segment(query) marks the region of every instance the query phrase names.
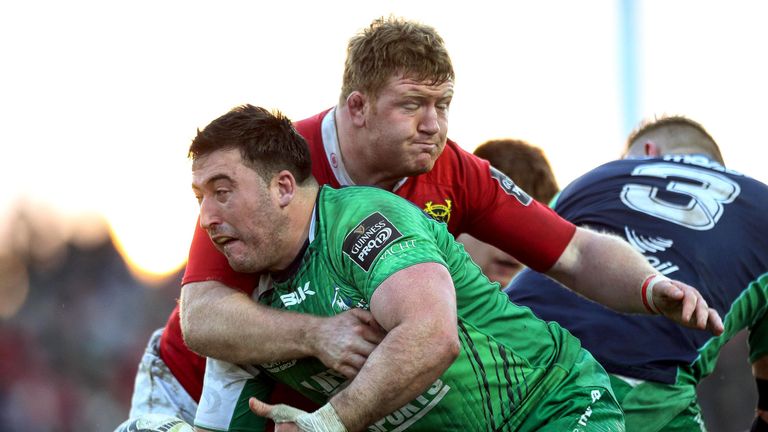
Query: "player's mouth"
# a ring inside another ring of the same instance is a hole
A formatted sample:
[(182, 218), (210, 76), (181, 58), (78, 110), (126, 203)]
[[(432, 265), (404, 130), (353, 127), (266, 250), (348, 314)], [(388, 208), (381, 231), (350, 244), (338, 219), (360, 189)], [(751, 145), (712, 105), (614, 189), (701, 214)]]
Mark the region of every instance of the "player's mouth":
[(221, 248), (222, 249), (230, 245), (236, 241), (238, 241), (238, 239), (234, 237), (222, 235), (218, 236), (215, 236), (211, 237), (211, 239), (217, 247)]
[(413, 145), (417, 148), (422, 151), (430, 152), (431, 153), (437, 151), (438, 147), (438, 145), (434, 143), (424, 142), (415, 142)]

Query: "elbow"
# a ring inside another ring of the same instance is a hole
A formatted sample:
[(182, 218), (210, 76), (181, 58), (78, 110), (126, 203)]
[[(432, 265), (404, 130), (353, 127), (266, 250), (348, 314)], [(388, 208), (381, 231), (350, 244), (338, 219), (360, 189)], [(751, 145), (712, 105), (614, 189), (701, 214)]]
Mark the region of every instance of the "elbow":
[(194, 325), (189, 325), (189, 320), (185, 320), (182, 314), (181, 323), (182, 323), (181, 330), (183, 340), (188, 349), (200, 355), (205, 355), (205, 346), (203, 343), (203, 339)]
[(195, 292), (196, 288), (194, 284), (183, 285), (179, 303), (180, 325), (182, 335), (184, 342), (189, 349), (197, 353), (204, 352), (204, 346), (203, 342), (204, 338), (203, 332), (207, 326), (199, 324), (205, 320), (200, 316), (203, 312), (202, 303), (199, 299), (198, 293)]
[(450, 366), (459, 356), (461, 350), (461, 346), (457, 337), (447, 348), (446, 353), (446, 358), (447, 364), (446, 368)]
[(461, 346), (456, 328), (455, 328), (450, 332), (445, 332), (445, 334), (441, 335), (439, 339), (441, 342), (436, 345), (436, 349), (434, 353), (438, 364), (435, 366), (443, 370), (448, 368), (456, 360), (459, 355), (461, 350)]

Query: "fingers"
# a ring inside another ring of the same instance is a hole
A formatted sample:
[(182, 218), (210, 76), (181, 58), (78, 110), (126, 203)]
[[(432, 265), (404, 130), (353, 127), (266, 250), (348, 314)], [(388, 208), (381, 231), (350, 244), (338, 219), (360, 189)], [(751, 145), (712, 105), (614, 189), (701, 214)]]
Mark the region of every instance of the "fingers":
[(378, 323), (370, 312), (362, 309), (356, 308), (358, 309), (353, 309), (353, 313), (363, 322), (375, 329), (379, 330), (383, 332), (385, 331)]
[(368, 357), (376, 348), (386, 335), (385, 331), (378, 325), (370, 312), (360, 309), (353, 309), (338, 315), (322, 319), (319, 331), (314, 339), (312, 352), (323, 364), (349, 378), (355, 377), (363, 366)]
[(681, 300), (684, 300), (684, 293), (681, 288), (677, 287), (671, 280), (665, 281), (655, 284), (652, 296), (652, 303), (661, 314), (669, 316), (670, 314), (674, 314), (678, 308), (682, 310), (683, 306)]
[(716, 312), (708, 306), (706, 301), (697, 290), (685, 284), (682, 288), (685, 294), (681, 319), (686, 322), (691, 326), (698, 329), (705, 330), (709, 328), (709, 321), (712, 311), (719, 318)]
[(684, 295), (682, 298), (682, 305), (681, 316), (680, 318), (682, 322), (691, 324), (691, 318), (696, 307), (697, 301), (697, 297), (691, 293), (684, 290), (683, 289)]
[(360, 355), (367, 357), (386, 336), (386, 332), (375, 321), (370, 313), (361, 309), (354, 309), (337, 316), (340, 320), (334, 328), (332, 343), (336, 343), (341, 356), (347, 353)]
[(364, 326), (359, 329), (360, 335), (367, 341), (373, 344), (377, 345), (383, 340), (387, 333), (377, 325), (374, 320), (375, 326), (367, 325), (369, 326)]
[(724, 325), (720, 316), (718, 312), (714, 309), (710, 309), (709, 312), (708, 326), (707, 329), (716, 336), (721, 335), (724, 331)]
[(708, 331), (717, 336), (721, 335), (724, 331), (724, 326), (721, 318), (718, 312), (714, 309), (709, 307), (704, 299), (699, 294), (699, 302), (696, 313), (695, 320), (695, 328)]
[(386, 332), (376, 321), (370, 312), (357, 308), (359, 309), (353, 309), (348, 313), (355, 317), (359, 322), (364, 325), (359, 327), (360, 335), (366, 340), (372, 343), (377, 344), (381, 342), (386, 334)]
[(668, 311), (664, 314), (673, 313), (671, 315), (680, 314), (678, 318), (680, 322), (695, 327), (696, 323), (691, 322), (692, 318), (696, 316), (697, 305), (699, 304), (699, 295), (698, 291), (688, 285), (678, 281), (670, 280), (666, 280), (655, 285), (654, 296), (658, 294), (659, 298), (654, 299), (654, 303), (658, 306), (662, 306), (662, 309)]
[(657, 289), (660, 289), (662, 295), (668, 299), (678, 301), (684, 299), (686, 292), (686, 288), (694, 289), (688, 285), (678, 281), (672, 280), (666, 280), (656, 285)]
[(348, 347), (345, 353), (339, 357), (337, 362), (328, 366), (344, 375), (346, 377), (351, 379), (355, 377), (366, 362), (369, 355), (377, 346), (364, 341), (360, 341), (355, 347)]
[(687, 285), (680, 284), (679, 288), (683, 291), (682, 304), (682, 309), (680, 318), (681, 322), (688, 325), (693, 328), (706, 329), (709, 315), (709, 309), (706, 302), (697, 290)]
[(346, 378), (348, 379), (352, 379), (357, 376), (358, 372), (359, 374), (359, 369), (351, 366), (345, 365), (343, 365), (336, 368), (332, 368), (341, 374)]
[(263, 417), (272, 418), (271, 414), (273, 406), (260, 401), (254, 397), (249, 398), (249, 407), (253, 413), (259, 416)]
[(352, 354), (346, 360), (346, 362), (340, 365), (335, 369), (349, 379), (355, 378), (359, 372), (367, 360), (367, 356), (364, 356), (356, 354)]
[(306, 414), (306, 412), (302, 410), (284, 404), (272, 405), (263, 402), (252, 396), (249, 400), (249, 407), (254, 414), (272, 419), (275, 423), (294, 422), (299, 415)]
[(653, 294), (659, 294), (657, 305), (663, 305), (663, 314), (682, 324), (690, 327), (709, 331), (716, 335), (721, 334), (724, 330), (722, 320), (717, 311), (709, 307), (706, 301), (698, 290), (682, 282), (669, 280), (662, 284), (662, 283), (657, 284), (658, 291)]
[(707, 314), (707, 304), (697, 291), (692, 288), (686, 286), (683, 290), (684, 290), (682, 317), (683, 320), (691, 323), (694, 327), (704, 329), (706, 325), (701, 325), (699, 318), (706, 320)]
[(692, 318), (696, 320), (696, 327), (703, 330), (707, 329), (708, 325), (708, 321), (710, 317), (710, 309), (705, 299), (696, 291), (697, 298), (698, 300), (696, 306), (695, 316)]

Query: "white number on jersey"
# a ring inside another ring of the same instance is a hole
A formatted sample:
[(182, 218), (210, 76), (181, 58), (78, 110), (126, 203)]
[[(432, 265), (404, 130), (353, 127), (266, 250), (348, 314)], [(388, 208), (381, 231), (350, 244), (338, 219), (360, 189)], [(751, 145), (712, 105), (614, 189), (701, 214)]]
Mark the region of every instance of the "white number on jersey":
[(658, 187), (636, 183), (625, 184), (621, 194), (622, 203), (635, 210), (695, 230), (702, 231), (712, 229), (722, 216), (725, 204), (731, 203), (740, 193), (740, 186), (725, 175), (697, 168), (677, 164), (659, 163), (639, 165), (632, 173), (633, 176), (649, 176), (666, 179), (672, 177), (688, 179), (696, 183), (683, 182), (670, 179), (666, 186), (667, 191), (685, 195), (691, 199), (685, 204), (679, 204), (664, 200), (658, 196)]

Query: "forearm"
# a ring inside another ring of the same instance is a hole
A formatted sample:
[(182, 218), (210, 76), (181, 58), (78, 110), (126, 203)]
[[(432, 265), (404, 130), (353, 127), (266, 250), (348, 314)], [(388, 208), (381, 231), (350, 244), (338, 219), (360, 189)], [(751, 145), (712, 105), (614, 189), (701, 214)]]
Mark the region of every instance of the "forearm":
[[(416, 327), (404, 325), (394, 328), (371, 355), (358, 375), (349, 386), (331, 399), (331, 403), (345, 425), (350, 432), (360, 430), (386, 416), (416, 398), (435, 382), (452, 363), (459, 353), (458, 339), (454, 326), (453, 331), (436, 331), (432, 323)], [(436, 341), (426, 345), (423, 341)]]
[(300, 358), (312, 355), (311, 329), (315, 327), (317, 318), (310, 315), (303, 315), (282, 311), (258, 304), (245, 294), (214, 281), (189, 283), (182, 287), (180, 306), (181, 327), (185, 343), (192, 350), (202, 355), (219, 359), (238, 364), (248, 364), (269, 362)]
[(641, 254), (636, 251), (626, 242), (618, 237), (594, 232), (579, 228), (574, 237), (579, 247), (575, 248), (569, 247), (561, 258), (547, 274), (574, 291), (586, 297), (617, 311), (629, 313), (647, 313), (641, 294), (641, 287), (644, 281), (649, 275), (658, 273)]

